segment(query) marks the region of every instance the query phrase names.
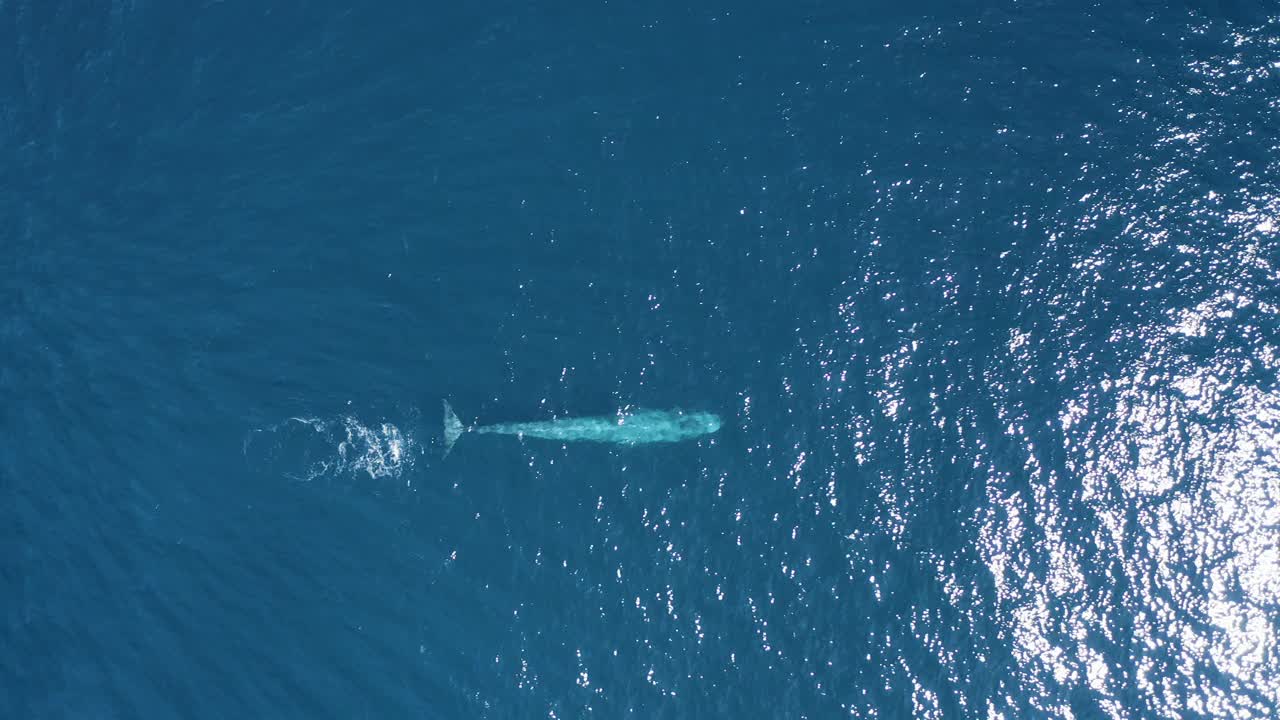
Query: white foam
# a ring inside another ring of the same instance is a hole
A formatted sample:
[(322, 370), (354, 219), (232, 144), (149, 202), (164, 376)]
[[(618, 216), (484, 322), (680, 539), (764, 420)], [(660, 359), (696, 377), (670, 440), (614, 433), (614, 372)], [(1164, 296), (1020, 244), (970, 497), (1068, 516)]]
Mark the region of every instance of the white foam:
[(266, 428), (254, 430), (245, 441), (244, 454), (252, 465), (267, 472), (277, 472), (286, 477), (308, 481), (327, 477), (366, 476), (372, 479), (398, 478), (413, 465), (417, 442), (394, 424), (387, 422), (366, 424), (351, 415), (333, 419), (294, 417)]

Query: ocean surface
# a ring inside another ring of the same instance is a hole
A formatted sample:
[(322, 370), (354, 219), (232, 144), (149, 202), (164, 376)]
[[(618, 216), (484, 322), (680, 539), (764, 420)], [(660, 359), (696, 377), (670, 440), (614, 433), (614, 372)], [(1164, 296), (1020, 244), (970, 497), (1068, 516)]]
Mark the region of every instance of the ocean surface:
[[(1273, 2), (551, 2), (175, 2), (7, 0), (0, 2), (0, 718), (691, 718), (1266, 719), (1280, 712), (1280, 10)], [(647, 408), (716, 412), (725, 424), (715, 435), (672, 444), (625, 446), (468, 434), (444, 457), (441, 404), (447, 398), (465, 423), (525, 422)]]

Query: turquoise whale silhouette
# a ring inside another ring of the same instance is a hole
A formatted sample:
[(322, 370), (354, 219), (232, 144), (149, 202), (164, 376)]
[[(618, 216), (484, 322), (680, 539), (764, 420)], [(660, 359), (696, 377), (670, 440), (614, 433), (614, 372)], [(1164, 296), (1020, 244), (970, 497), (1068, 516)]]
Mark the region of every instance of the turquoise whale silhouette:
[(715, 433), (722, 427), (722, 420), (714, 413), (674, 410), (646, 410), (620, 411), (617, 415), (574, 418), (560, 418), (544, 421), (502, 423), (489, 425), (463, 426), (446, 399), (443, 403), (444, 422), (445, 456), (464, 433), (506, 435), (569, 442), (583, 441), (624, 445), (676, 442)]

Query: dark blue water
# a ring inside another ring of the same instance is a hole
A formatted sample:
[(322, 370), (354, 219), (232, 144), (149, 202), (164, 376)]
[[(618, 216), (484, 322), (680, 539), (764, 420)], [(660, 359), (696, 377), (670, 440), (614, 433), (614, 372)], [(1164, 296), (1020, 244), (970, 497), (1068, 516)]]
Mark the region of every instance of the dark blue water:
[[(0, 8), (0, 718), (1266, 718), (1280, 709), (1280, 15), (1267, 2), (585, 3), (159, 3), (11, 0)], [(679, 407), (720, 413), (726, 426), (709, 440), (631, 447), (468, 436), (443, 459), (439, 403), (447, 397), (469, 423)]]

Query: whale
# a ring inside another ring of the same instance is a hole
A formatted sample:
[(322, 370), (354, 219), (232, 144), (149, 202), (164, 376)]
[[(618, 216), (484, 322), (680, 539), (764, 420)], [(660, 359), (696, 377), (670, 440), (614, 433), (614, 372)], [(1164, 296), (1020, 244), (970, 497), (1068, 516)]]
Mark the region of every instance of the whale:
[(672, 443), (713, 434), (721, 428), (722, 422), (717, 414), (699, 411), (633, 409), (621, 410), (612, 415), (589, 417), (565, 417), (542, 421), (518, 422), (465, 426), (458, 418), (447, 399), (443, 403), (445, 455), (449, 453), (460, 437), (467, 433), (516, 436), (521, 439), (532, 438), (568, 442), (594, 442), (628, 446), (655, 443)]

